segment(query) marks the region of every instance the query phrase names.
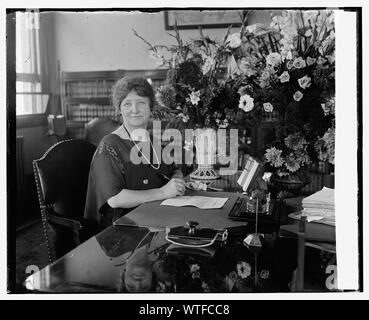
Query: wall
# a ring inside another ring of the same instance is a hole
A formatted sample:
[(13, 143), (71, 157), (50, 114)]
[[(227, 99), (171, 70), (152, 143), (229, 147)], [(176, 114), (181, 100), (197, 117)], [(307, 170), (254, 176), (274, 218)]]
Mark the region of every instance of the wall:
[[(175, 39), (169, 36), (164, 27), (164, 13), (116, 12), (57, 12), (55, 16), (55, 37), (56, 59), (60, 61), (60, 67), (62, 71), (84, 71), (130, 69), (153, 69), (157, 67), (155, 61), (149, 57), (147, 50), (148, 46), (141, 40), (134, 36), (132, 28), (152, 44), (160, 44), (169, 45), (175, 43)], [(270, 23), (270, 11), (256, 11), (251, 17), (249, 23)], [(204, 34), (220, 40), (224, 37), (227, 29), (204, 29)], [(198, 29), (192, 30), (180, 30), (182, 38), (187, 40), (198, 36)], [(231, 30), (235, 32), (239, 28)]]

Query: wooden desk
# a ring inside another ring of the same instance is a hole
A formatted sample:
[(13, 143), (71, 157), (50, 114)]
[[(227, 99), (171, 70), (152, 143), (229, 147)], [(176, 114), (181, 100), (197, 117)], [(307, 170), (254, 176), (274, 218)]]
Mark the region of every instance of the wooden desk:
[[(213, 248), (199, 250), (195, 249), (190, 250), (176, 247), (165, 240), (165, 231), (127, 225), (125, 226), (111, 226), (82, 244), (67, 254), (38, 272), (33, 274), (26, 279), (25, 284), (26, 288), (33, 292), (62, 293), (106, 293), (125, 292), (129, 289), (122, 280), (128, 259), (141, 249), (147, 245), (147, 262), (153, 276), (150, 291), (155, 292), (184, 292), (188, 293), (201, 292), (282, 292), (288, 290), (288, 284), (292, 276), (285, 266), (296, 261), (297, 252), (288, 250), (283, 247), (276, 247), (276, 233), (265, 231), (262, 250), (255, 251), (243, 245), (243, 240), (248, 232), (231, 234), (226, 242)], [(234, 176), (227, 176), (220, 182), (231, 188), (237, 180)], [(284, 252), (290, 253), (290, 258), (284, 260), (280, 255)]]
[(192, 250), (177, 248), (165, 240), (165, 231), (151, 231), (147, 228), (141, 228), (125, 226), (111, 226), (79, 246), (63, 257), (36, 273), (28, 277), (25, 282), (26, 288), (34, 292), (61, 293), (72, 293), (76, 292), (91, 293), (124, 292), (128, 290), (121, 282), (126, 264), (133, 251), (138, 252), (140, 248), (147, 246), (147, 261), (155, 277), (152, 277), (153, 284), (151, 292), (277, 292), (281, 289), (273, 284), (273, 265), (276, 260), (273, 254), (273, 239), (266, 236), (265, 244), (262, 250), (257, 252), (250, 250), (242, 244), (243, 236), (230, 237), (224, 245), (217, 244), (217, 250), (210, 249)]

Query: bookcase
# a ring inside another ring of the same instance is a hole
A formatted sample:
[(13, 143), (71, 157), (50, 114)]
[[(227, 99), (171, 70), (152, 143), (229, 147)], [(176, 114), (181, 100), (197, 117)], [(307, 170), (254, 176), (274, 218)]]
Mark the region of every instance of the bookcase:
[(119, 116), (116, 112), (111, 102), (112, 87), (117, 80), (125, 76), (140, 76), (144, 77), (150, 81), (155, 89), (163, 83), (165, 79), (167, 70), (163, 69), (157, 70), (123, 70), (101, 71), (75, 72), (61, 72), (61, 92), (62, 112), (66, 119), (67, 135), (70, 138), (83, 139), (84, 135), (85, 124), (94, 118), (99, 117), (104, 117), (118, 120)]

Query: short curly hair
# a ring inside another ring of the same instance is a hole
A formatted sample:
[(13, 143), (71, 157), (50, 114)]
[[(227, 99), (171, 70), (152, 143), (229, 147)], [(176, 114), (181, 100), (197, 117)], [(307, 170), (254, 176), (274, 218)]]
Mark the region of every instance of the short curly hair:
[(155, 100), (155, 94), (153, 89), (149, 82), (145, 78), (141, 77), (123, 77), (117, 81), (113, 87), (112, 92), (112, 102), (118, 114), (120, 110), (120, 105), (127, 95), (133, 90), (140, 96), (144, 97), (148, 97), (150, 101), (150, 110), (154, 106)]

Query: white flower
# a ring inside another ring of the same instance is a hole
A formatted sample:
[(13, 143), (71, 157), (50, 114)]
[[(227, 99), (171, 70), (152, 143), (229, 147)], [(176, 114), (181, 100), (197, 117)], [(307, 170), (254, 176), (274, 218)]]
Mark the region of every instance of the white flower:
[(334, 28), (334, 13), (332, 12), (330, 16), (327, 18), (326, 22), (326, 26), (328, 30), (332, 30), (330, 29)]
[(239, 276), (243, 279), (245, 279), (251, 275), (251, 266), (247, 262), (241, 261), (241, 262), (237, 264), (237, 272)]
[(237, 64), (239, 69), (248, 77), (256, 74), (257, 72), (255, 69), (256, 63), (257, 65), (258, 59), (255, 57), (250, 57), (252, 56), (248, 57), (242, 57), (242, 58), (238, 60)]
[(259, 275), (260, 277), (261, 278), (265, 280), (269, 278), (270, 274), (269, 270), (264, 269), (262, 270), (261, 270)]
[(200, 270), (200, 266), (197, 264), (193, 264), (190, 266), (190, 270), (191, 274), (192, 272), (196, 272)]
[(219, 127), (219, 128), (224, 129), (228, 127), (229, 123), (227, 119), (224, 119), (220, 125), (220, 121), (218, 122), (217, 123)]
[(197, 105), (200, 100), (200, 90), (196, 91), (197, 92), (193, 91), (192, 91), (190, 95), (190, 98), (191, 102), (193, 105)]
[(200, 266), (197, 264), (192, 264), (190, 267), (190, 273), (196, 273), (200, 271)]
[(258, 36), (264, 34), (269, 31), (268, 30), (264, 24), (260, 23), (255, 23), (257, 24), (250, 25), (246, 27), (246, 31), (250, 33), (252, 33)]
[(281, 83), (284, 83), (289, 81), (290, 80), (290, 76), (288, 72), (286, 71), (284, 71), (279, 77)]
[(202, 281), (202, 285), (201, 286), (205, 293), (206, 292), (210, 292), (210, 288), (208, 284), (206, 282)]
[(305, 61), (300, 57), (296, 58), (293, 62), (293, 66), (296, 68), (301, 69), (299, 68), (304, 68), (306, 65)]
[(292, 60), (293, 56), (292, 57), (292, 52), (290, 51), (289, 50), (286, 56), (287, 61), (288, 60)]
[(316, 18), (318, 16), (319, 12), (318, 10), (309, 10), (307, 11), (303, 11), (303, 17), (306, 24), (315, 24)]
[(331, 65), (335, 60), (335, 54), (334, 53), (331, 55), (326, 55), (326, 57)]
[(335, 100), (331, 98), (326, 101), (326, 103), (322, 103), (321, 106), (323, 110), (325, 116), (328, 116), (330, 114), (334, 114)]
[(305, 36), (307, 37), (311, 37), (312, 35), (312, 31), (313, 30), (309, 29), (305, 32)]
[(309, 66), (315, 63), (317, 59), (316, 58), (312, 58), (308, 56), (306, 61), (308, 66)]
[(284, 161), (281, 155), (282, 155), (282, 150), (273, 147), (266, 149), (266, 153), (264, 154), (266, 161), (271, 163), (272, 166), (276, 167), (280, 167), (283, 165)]
[(163, 282), (159, 281), (158, 280), (158, 284), (156, 288), (156, 292), (165, 292), (165, 284)]
[(187, 115), (183, 115), (185, 114), (181, 113), (177, 116), (181, 117), (183, 122), (186, 123), (188, 122), (189, 118), (189, 116)]
[(296, 91), (293, 96), (293, 97), (295, 101), (299, 101), (303, 98), (303, 94), (299, 91)]
[(272, 173), (270, 172), (265, 172), (263, 175), (262, 179), (266, 182), (269, 182), (272, 175)]
[(329, 113), (329, 108), (327, 108), (325, 103), (322, 103), (321, 106), (323, 110), (324, 114), (324, 115), (328, 115)]
[(289, 70), (293, 67), (293, 63), (290, 59), (289, 61), (287, 61), (286, 65), (288, 70)]
[(227, 41), (229, 47), (234, 49), (239, 47), (241, 43), (241, 39), (240, 34), (239, 32), (228, 36)]
[(274, 80), (276, 76), (276, 73), (273, 67), (266, 67), (262, 72), (261, 77), (260, 75), (259, 83), (260, 87), (264, 88), (268, 86), (269, 86), (271, 80)]
[(317, 64), (322, 65), (320, 64), (324, 64), (327, 60), (325, 58), (321, 57), (319, 57), (317, 61)]
[(215, 61), (213, 57), (209, 56), (205, 56), (203, 57), (204, 59), (204, 63), (202, 67), (202, 72), (204, 75), (210, 71), (215, 63)]
[(271, 103), (267, 102), (268, 103), (263, 103), (264, 111), (267, 112), (272, 112), (273, 110), (273, 105)]
[(281, 63), (282, 59), (280, 54), (276, 52), (271, 52), (266, 58), (266, 62), (270, 65), (274, 67), (279, 65)]
[(248, 112), (252, 110), (254, 106), (254, 99), (248, 95), (246, 94), (242, 96), (241, 95), (239, 102), (239, 108), (240, 108), (246, 112)]
[(306, 75), (305, 76), (299, 79), (298, 78), (298, 82), (300, 86), (302, 89), (306, 89), (306, 88), (310, 87), (311, 83), (311, 78)]

